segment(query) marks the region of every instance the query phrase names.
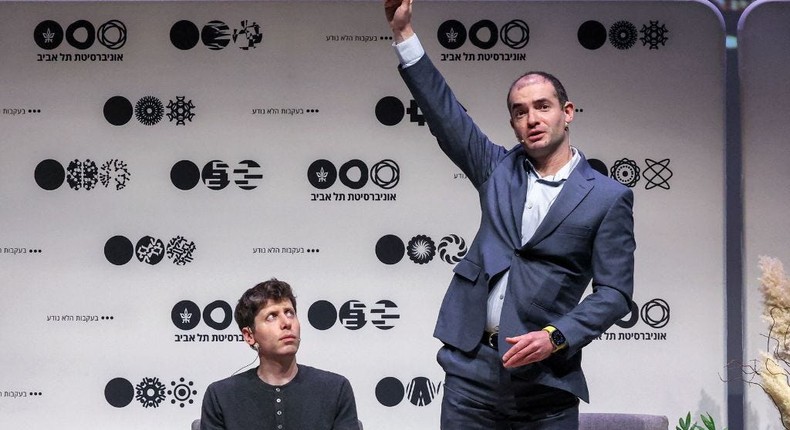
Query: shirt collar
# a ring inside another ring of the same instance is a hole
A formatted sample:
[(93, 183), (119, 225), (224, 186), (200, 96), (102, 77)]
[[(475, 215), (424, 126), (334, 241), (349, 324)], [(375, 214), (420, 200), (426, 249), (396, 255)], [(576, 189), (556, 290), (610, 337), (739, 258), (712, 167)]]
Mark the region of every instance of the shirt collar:
[(561, 182), (567, 180), (573, 170), (579, 162), (581, 158), (578, 151), (575, 147), (571, 146), (572, 156), (570, 160), (553, 175), (541, 176), (534, 167), (528, 157), (525, 158), (525, 168), (530, 176), (532, 176), (536, 179), (552, 182)]

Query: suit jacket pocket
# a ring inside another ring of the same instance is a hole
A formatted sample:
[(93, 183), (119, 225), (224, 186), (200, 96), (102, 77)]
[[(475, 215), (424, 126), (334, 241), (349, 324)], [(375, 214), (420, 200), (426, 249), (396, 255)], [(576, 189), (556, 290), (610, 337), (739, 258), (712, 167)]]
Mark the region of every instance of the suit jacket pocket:
[(570, 225), (562, 224), (558, 226), (554, 233), (556, 234), (573, 236), (583, 238), (589, 238), (592, 234), (592, 229), (588, 227), (579, 225)]
[(473, 283), (475, 283), (481, 271), (480, 266), (466, 259), (463, 259), (454, 267), (453, 272), (457, 275)]

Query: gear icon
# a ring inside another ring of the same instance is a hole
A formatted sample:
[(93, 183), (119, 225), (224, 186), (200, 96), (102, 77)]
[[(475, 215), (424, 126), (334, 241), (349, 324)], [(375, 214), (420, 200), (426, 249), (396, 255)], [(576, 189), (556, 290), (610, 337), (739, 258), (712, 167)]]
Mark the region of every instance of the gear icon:
[(145, 96), (138, 101), (135, 106), (135, 118), (143, 124), (147, 126), (152, 126), (158, 123), (163, 118), (164, 112), (164, 108), (162, 102), (157, 98), (150, 96)]
[(650, 26), (644, 25), (640, 31), (643, 35), (640, 39), (645, 47), (649, 43), (649, 49), (659, 49), (658, 45), (661, 44), (663, 47), (668, 39), (665, 35), (669, 32), (664, 24), (660, 26), (658, 25), (658, 21), (650, 21)]
[(169, 111), (167, 115), (171, 122), (175, 120), (177, 125), (185, 125), (185, 120), (189, 120), (191, 122), (195, 115), (192, 111), (195, 107), (191, 100), (187, 102), (185, 100), (185, 96), (176, 96), (177, 101), (170, 100), (167, 107)]
[(136, 387), (136, 398), (145, 408), (152, 407), (156, 408), (165, 400), (165, 385), (160, 382), (158, 378), (154, 377), (152, 378), (144, 378)]
[(623, 50), (630, 49), (635, 43), (638, 37), (638, 32), (636, 27), (631, 23), (627, 21), (618, 21), (611, 26), (608, 35), (610, 42), (616, 49)]
[(610, 171), (612, 178), (629, 187), (634, 187), (640, 179), (640, 169), (635, 161), (624, 158), (615, 162)]
[(171, 404), (177, 404), (182, 408), (187, 404), (193, 404), (194, 402), (193, 396), (197, 394), (197, 390), (192, 389), (193, 381), (187, 381), (182, 376), (178, 382), (174, 381), (170, 381), (173, 388), (167, 391), (167, 395), (172, 395)]
[(436, 252), (436, 245), (430, 237), (423, 235), (417, 235), (410, 240), (407, 247), (407, 252), (410, 259), (417, 264), (424, 264), (432, 260)]

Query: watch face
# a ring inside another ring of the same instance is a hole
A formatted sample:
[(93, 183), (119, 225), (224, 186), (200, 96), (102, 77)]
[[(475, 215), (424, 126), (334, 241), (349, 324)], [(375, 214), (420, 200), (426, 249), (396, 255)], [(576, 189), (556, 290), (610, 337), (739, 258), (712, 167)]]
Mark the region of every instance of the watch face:
[(564, 336), (559, 330), (555, 330), (550, 334), (551, 336), (552, 343), (554, 343), (554, 345), (558, 347), (563, 345), (567, 342)]

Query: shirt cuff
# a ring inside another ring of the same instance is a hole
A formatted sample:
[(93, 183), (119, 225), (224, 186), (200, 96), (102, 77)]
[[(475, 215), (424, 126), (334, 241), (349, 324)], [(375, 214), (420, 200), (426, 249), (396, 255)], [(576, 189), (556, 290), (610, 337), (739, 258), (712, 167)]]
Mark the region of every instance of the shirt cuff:
[(400, 43), (393, 43), (393, 46), (399, 59), (401, 66), (404, 68), (408, 67), (414, 64), (424, 56), (425, 52), (416, 34), (414, 34)]

